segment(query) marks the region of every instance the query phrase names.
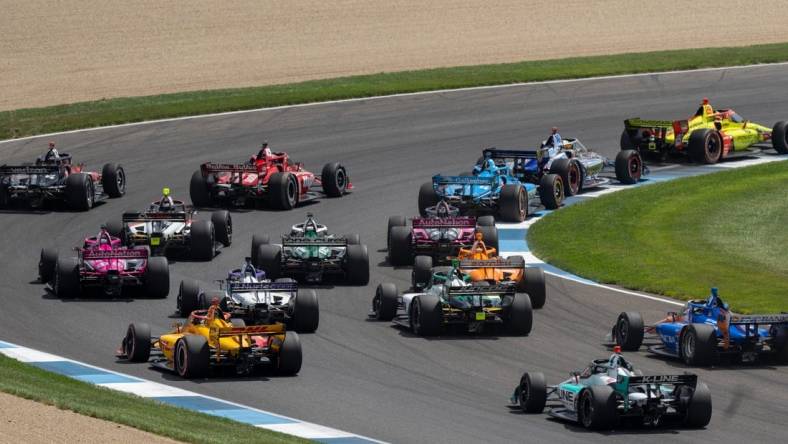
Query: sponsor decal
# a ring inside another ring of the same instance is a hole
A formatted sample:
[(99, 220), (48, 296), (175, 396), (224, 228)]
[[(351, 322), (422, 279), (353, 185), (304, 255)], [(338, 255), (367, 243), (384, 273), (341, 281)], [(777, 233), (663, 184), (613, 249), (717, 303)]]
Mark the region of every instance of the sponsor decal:
[(676, 375), (653, 375), (649, 376), (643, 376), (639, 379), (644, 383), (676, 383), (680, 381), (680, 376)]

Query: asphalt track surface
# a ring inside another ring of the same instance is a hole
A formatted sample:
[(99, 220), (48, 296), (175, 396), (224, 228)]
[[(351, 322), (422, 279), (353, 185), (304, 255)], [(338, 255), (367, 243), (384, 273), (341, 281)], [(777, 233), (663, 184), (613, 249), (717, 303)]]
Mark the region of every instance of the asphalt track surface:
[[(607, 155), (615, 155), (624, 117), (677, 118), (694, 110), (705, 95), (718, 107), (734, 107), (742, 116), (768, 124), (788, 118), (788, 106), (782, 93), (788, 89), (788, 66), (768, 67), (544, 84), (399, 97), (249, 113), (118, 128), (55, 137), (60, 149), (97, 168), (105, 161), (122, 162), (129, 176), (128, 194), (85, 213), (10, 211), (0, 214), (2, 229), (0, 338), (76, 360), (391, 442), (604, 442), (629, 440), (689, 442), (780, 442), (788, 431), (788, 368), (767, 363), (695, 370), (713, 391), (714, 415), (706, 430), (663, 428), (594, 433), (538, 415), (528, 416), (507, 408), (507, 398), (524, 370), (541, 371), (555, 384), (592, 359), (609, 355), (600, 342), (620, 311), (637, 310), (654, 322), (675, 306), (548, 276), (548, 302), (536, 315), (532, 334), (525, 338), (489, 335), (418, 338), (387, 324), (366, 320), (376, 283), (389, 280), (404, 289), (409, 281), (410, 269), (394, 269), (385, 263), (385, 235), (387, 215), (416, 215), (418, 186), (436, 172), (457, 173), (468, 168), (484, 146), (526, 147), (536, 145), (553, 125)], [(198, 278), (208, 286), (242, 261), (249, 249), (252, 233), (281, 234), (311, 211), (335, 233), (358, 232), (370, 250), (371, 280), (369, 287), (329, 286), (319, 289), (321, 320), (317, 334), (303, 335), (304, 367), (298, 376), (185, 381), (142, 364), (117, 363), (113, 355), (129, 321), (149, 322), (157, 332), (171, 327), (177, 286), (182, 278)], [(265, 139), (318, 173), (323, 163), (337, 159), (346, 165), (357, 191), (340, 199), (326, 200), (285, 212), (263, 210), (234, 212), (234, 244), (208, 263), (171, 262), (171, 294), (167, 300), (57, 300), (36, 282), (38, 251), (43, 246), (57, 246), (63, 253), (97, 231), (100, 224), (127, 209), (144, 208), (167, 185), (175, 196), (188, 198), (188, 178), (202, 160), (243, 161)], [(0, 144), (3, 162), (29, 161), (45, 150), (46, 138)], [(641, 353), (627, 355), (647, 373), (682, 373), (683, 365)]]

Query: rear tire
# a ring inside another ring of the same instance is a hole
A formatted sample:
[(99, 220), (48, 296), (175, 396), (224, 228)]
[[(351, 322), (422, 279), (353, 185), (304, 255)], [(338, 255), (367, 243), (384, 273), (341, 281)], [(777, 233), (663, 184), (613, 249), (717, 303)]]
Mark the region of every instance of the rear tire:
[(266, 244), (259, 246), (257, 257), (257, 263), (253, 264), (258, 268), (264, 270), (268, 279), (276, 279), (281, 276), (282, 250), (280, 246)]
[(101, 179), (104, 192), (111, 198), (118, 198), (123, 196), (126, 191), (126, 180), (125, 171), (120, 164), (107, 163), (103, 166)]
[(582, 191), (583, 179), (582, 169), (578, 160), (573, 159), (560, 158), (552, 162), (550, 169), (550, 173), (558, 174), (561, 178), (565, 187), (565, 196), (571, 196), (576, 195)]
[(696, 387), (685, 413), (684, 423), (687, 427), (696, 428), (703, 428), (709, 424), (712, 414), (712, 403), (710, 390), (704, 382), (697, 382)]
[(476, 224), (478, 227), (485, 226), (495, 226), (495, 221), (494, 216), (490, 216), (488, 215), (486, 216), (482, 216), (477, 218), (476, 220)]
[(627, 131), (623, 129), (620, 139), (620, 148), (622, 151), (627, 150), (636, 150), (637, 148), (635, 144)]
[(277, 359), (277, 374), (288, 376), (295, 375), (299, 372), (302, 365), (302, 349), (298, 333), (292, 331), (286, 333), (285, 339), (279, 349), (279, 355)]
[(437, 335), (440, 331), (442, 320), (442, 309), (440, 301), (437, 296), (424, 294), (414, 298), (411, 304), (411, 309), (410, 320), (413, 332), (417, 335), (422, 336), (432, 336)]
[(617, 180), (622, 183), (629, 185), (637, 183), (641, 179), (643, 168), (643, 161), (638, 151), (634, 150), (623, 150), (618, 153), (615, 160), (615, 171)]
[(269, 235), (265, 234), (263, 235), (253, 235), (250, 256), (252, 259), (252, 263), (257, 267), (258, 259), (258, 254), (260, 246), (270, 244), (270, 240)]
[(289, 210), (297, 205), (299, 196), (299, 187), (295, 176), (288, 172), (278, 172), (271, 175), (268, 182), (268, 198), (269, 204), (272, 208), (282, 210)]
[(313, 333), (318, 329), (319, 321), (319, 307), (317, 295), (313, 289), (300, 290), (294, 301), (292, 316), (292, 321), (293, 329), (299, 333)]
[(605, 385), (593, 385), (582, 391), (578, 403), (578, 420), (586, 429), (601, 430), (606, 430), (611, 428), (615, 425), (616, 419), (616, 408), (615, 393), (612, 387)]
[(67, 176), (65, 184), (65, 195), (68, 206), (73, 210), (80, 211), (86, 211), (91, 209), (94, 204), (95, 194), (95, 190), (93, 182), (90, 176), (84, 173), (78, 173)]
[(640, 313), (636, 312), (622, 312), (617, 319), (614, 338), (617, 344), (625, 351), (637, 351), (642, 344), (644, 333), (644, 324)]
[(774, 149), (780, 154), (788, 154), (788, 122), (784, 121), (776, 123), (773, 128), (772, 135), (772, 144)]
[(504, 326), (510, 334), (520, 336), (527, 335), (532, 331), (533, 317), (533, 311), (531, 301), (527, 294), (519, 293), (514, 295), (511, 306), (507, 309), (507, 313), (504, 322)]
[(199, 220), (193, 222), (191, 226), (191, 251), (193, 259), (204, 261), (209, 261), (213, 259), (215, 251), (215, 229), (213, 223), (210, 221)]
[(39, 278), (42, 283), (51, 282), (54, 278), (55, 273), (58, 260), (58, 252), (56, 249), (48, 248), (43, 248), (40, 253), (39, 265), (38, 266)]
[(542, 413), (546, 404), (547, 396), (547, 389), (544, 374), (540, 372), (531, 373), (525, 372), (521, 378), (518, 396), (518, 403), (523, 412), (528, 413)]
[(502, 220), (508, 222), (522, 222), (528, 215), (528, 197), (524, 187), (520, 184), (504, 184), (501, 190), (498, 203), (498, 212)]
[(321, 175), (321, 181), (323, 190), (326, 195), (330, 197), (340, 197), (345, 194), (348, 184), (348, 177), (345, 169), (339, 162), (324, 164)]
[(391, 283), (380, 283), (376, 289), (376, 293), (373, 299), (373, 311), (377, 320), (382, 321), (391, 321), (396, 316), (398, 293), (396, 285)]
[(369, 281), (369, 262), (368, 253), (366, 245), (348, 245), (346, 253), (347, 261), (347, 275), (349, 283), (356, 285), (366, 285)]
[(388, 221), (387, 232), (387, 250), (390, 251), (391, 247), (391, 234), (393, 227), (400, 226), (405, 227), (407, 223), (405, 217), (401, 216), (390, 216)]
[(434, 206), (439, 202), (439, 197), (433, 187), (433, 182), (428, 182), (423, 184), (422, 184), (419, 190), (418, 200), (419, 212), (422, 217), (427, 217), (426, 209)]
[(405, 226), (395, 226), (391, 228), (390, 241), (390, 247), (388, 253), (388, 258), (390, 263), (395, 266), (401, 266), (413, 264), (412, 241), (412, 232), (410, 228)]
[(557, 174), (544, 174), (540, 180), (539, 189), (540, 201), (545, 208), (549, 210), (554, 210), (560, 207), (563, 202), (565, 196), (564, 191), (564, 185), (562, 179)]
[(415, 257), (413, 270), (412, 271), (412, 288), (424, 288), (430, 282), (432, 277), (433, 260), (432, 256), (420, 255)]
[(230, 213), (226, 210), (212, 212), (211, 219), (215, 231), (216, 241), (220, 242), (225, 247), (229, 247), (232, 242), (232, 236), (233, 232), (232, 219)]
[(121, 220), (113, 219), (106, 222), (105, 223), (108, 232), (111, 236), (121, 238), (121, 243), (125, 244), (124, 239), (125, 238), (124, 233), (125, 224)]
[(57, 261), (55, 278), (54, 291), (57, 297), (64, 299), (69, 299), (79, 296), (81, 292), (81, 287), (79, 265), (77, 258), (65, 257), (60, 257)]
[(688, 152), (693, 160), (700, 163), (711, 164), (715, 164), (721, 159), (723, 146), (722, 145), (722, 137), (717, 131), (709, 129), (699, 129), (690, 134), (688, 146)]
[(525, 267), (523, 275), (523, 289), (528, 295), (534, 309), (542, 309), (546, 302), (546, 285), (544, 272), (542, 268), (536, 267)]
[(170, 287), (168, 262), (165, 257), (148, 257), (147, 267), (145, 275), (144, 289), (147, 297), (158, 298), (167, 298)]
[(482, 238), (486, 246), (490, 248), (495, 248), (497, 252), (499, 249), (499, 245), (498, 232), (497, 227), (493, 226), (478, 226), (476, 230), (482, 234)]
[(191, 334), (187, 334), (181, 338), (176, 342), (174, 361), (176, 371), (182, 378), (202, 378), (208, 375), (210, 364), (210, 355), (208, 343), (205, 337)]
[(685, 363), (690, 366), (709, 366), (714, 362), (716, 355), (716, 350), (717, 340), (715, 330), (711, 325), (703, 324), (690, 324), (680, 338), (681, 356)]
[(193, 311), (198, 310), (200, 305), (199, 302), (201, 291), (199, 284), (193, 280), (185, 280), (180, 283), (178, 295), (176, 301), (176, 306), (178, 313), (181, 317), (188, 317)]
[(132, 324), (128, 326), (126, 336), (123, 342), (124, 349), (123, 351), (129, 361), (134, 362), (147, 362), (150, 356), (151, 344), (151, 338), (150, 327), (147, 323)]
[(206, 179), (202, 174), (202, 170), (198, 170), (193, 173), (190, 182), (190, 197), (194, 206), (199, 207), (206, 207), (211, 205), (211, 196)]
[(360, 242), (360, 238), (359, 234), (355, 233), (351, 233), (353, 234), (346, 234), (342, 236), (346, 239), (348, 245), (357, 245), (361, 244)]

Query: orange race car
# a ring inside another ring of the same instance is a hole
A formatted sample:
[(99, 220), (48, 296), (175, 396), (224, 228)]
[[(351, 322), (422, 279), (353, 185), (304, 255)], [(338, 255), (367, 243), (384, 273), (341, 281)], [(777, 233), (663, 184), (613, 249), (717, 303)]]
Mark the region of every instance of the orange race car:
[[(528, 293), (534, 308), (541, 308), (546, 300), (546, 288), (543, 270), (537, 267), (526, 267), (522, 256), (513, 256), (505, 258), (498, 256), (496, 248), (487, 247), (484, 242), (482, 233), (476, 232), (474, 244), (469, 248), (461, 248), (458, 254), (459, 268), (467, 280), (481, 284), (510, 284), (516, 286), (518, 292)], [(431, 278), (433, 272), (432, 257), (426, 256), (417, 256), (414, 265), (412, 280), (414, 287), (424, 286)]]

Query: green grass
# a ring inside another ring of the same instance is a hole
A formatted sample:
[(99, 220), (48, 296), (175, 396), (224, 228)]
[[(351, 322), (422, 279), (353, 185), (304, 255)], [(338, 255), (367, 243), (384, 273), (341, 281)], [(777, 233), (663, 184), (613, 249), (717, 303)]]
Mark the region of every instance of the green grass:
[[(310, 441), (232, 421), (162, 404), (154, 401), (96, 386), (43, 370), (7, 357), (0, 354), (0, 391), (85, 415), (118, 423), (184, 442), (203, 443), (306, 443)], [(44, 425), (52, 427), (57, 425)]]
[(5, 139), (74, 129), (173, 117), (331, 100), (441, 89), (622, 74), (779, 62), (788, 60), (788, 43), (753, 46), (681, 50), (570, 58), (552, 60), (387, 73), (322, 80), (274, 86), (179, 93), (155, 96), (112, 99), (40, 108), (0, 112), (0, 139)]
[(552, 213), (532, 226), (528, 234), (528, 244), (537, 256), (558, 267), (593, 280), (684, 299), (705, 297), (712, 286), (719, 287), (721, 295), (736, 310), (743, 313), (788, 311), (788, 257), (785, 252), (788, 241), (788, 161), (767, 164), (655, 184), (600, 197)]

